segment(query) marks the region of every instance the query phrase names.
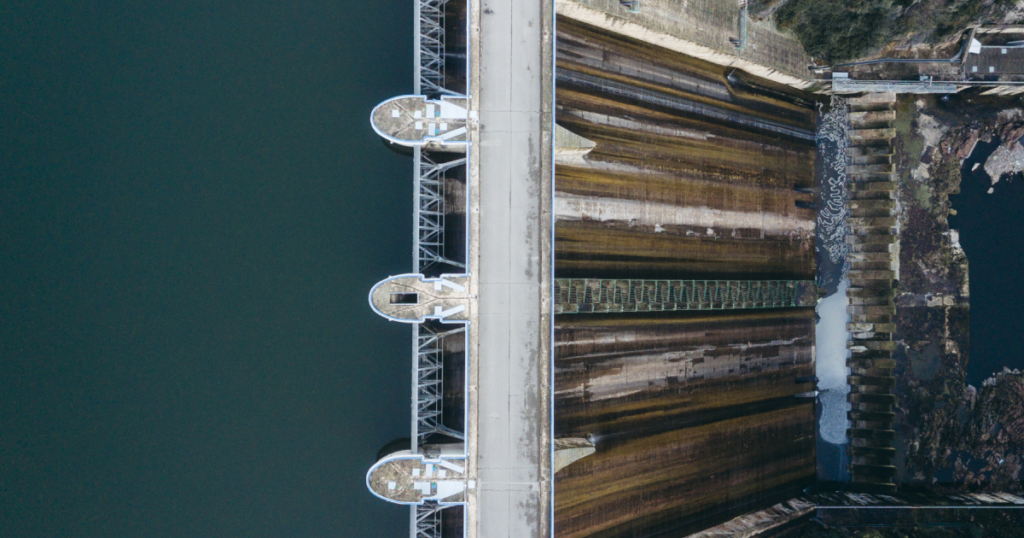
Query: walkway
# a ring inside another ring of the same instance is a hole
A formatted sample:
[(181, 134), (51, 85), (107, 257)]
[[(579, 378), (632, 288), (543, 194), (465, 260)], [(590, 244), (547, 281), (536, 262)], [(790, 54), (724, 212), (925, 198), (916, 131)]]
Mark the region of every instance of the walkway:
[(477, 490), (470, 509), (467, 536), (485, 538), (528, 538), (549, 536), (551, 505), (550, 441), (551, 231), (551, 52), (552, 0), (488, 0), (473, 9), (472, 108), (479, 110), (479, 126), (472, 141), (471, 172), (474, 218), (479, 220), (470, 266), (479, 296), (476, 354), (471, 352), (471, 424), (470, 454), (476, 456)]

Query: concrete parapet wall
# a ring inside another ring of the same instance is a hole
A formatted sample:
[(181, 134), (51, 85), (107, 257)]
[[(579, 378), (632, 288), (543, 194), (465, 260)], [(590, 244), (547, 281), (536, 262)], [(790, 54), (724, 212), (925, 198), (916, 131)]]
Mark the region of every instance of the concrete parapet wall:
[(986, 507), (942, 506), (839, 506), (835, 507), (819, 507), (815, 512), (817, 518), (827, 525), (834, 526), (868, 527), (872, 526), (885, 527), (950, 527), (965, 526), (977, 523), (979, 518), (1004, 518), (1024, 525), (1024, 510), (1020, 507), (1005, 508), (998, 510), (991, 510)]
[(814, 512), (815, 505), (805, 499), (798, 498), (783, 502), (766, 509), (748, 513), (716, 526), (691, 535), (687, 538), (750, 538), (756, 536), (767, 536), (773, 530)]
[(740, 12), (735, 0), (645, 0), (639, 13), (631, 13), (616, 0), (557, 0), (556, 14), (628, 37), (726, 67), (734, 67), (759, 77), (800, 89), (815, 91), (821, 84), (811, 79), (808, 67), (814, 62), (804, 51), (795, 37), (778, 32), (769, 23), (750, 20), (748, 24), (748, 44), (745, 50), (740, 51), (729, 41), (730, 37), (738, 37)]

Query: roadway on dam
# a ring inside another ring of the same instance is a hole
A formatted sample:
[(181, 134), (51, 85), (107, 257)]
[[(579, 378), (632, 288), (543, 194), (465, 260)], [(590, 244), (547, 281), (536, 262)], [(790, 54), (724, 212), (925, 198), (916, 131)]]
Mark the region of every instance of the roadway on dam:
[(550, 536), (551, 522), (550, 422), (551, 266), (551, 202), (552, 0), (489, 0), (473, 9), (471, 96), (480, 117), (471, 151), (471, 204), (476, 209), (470, 268), (475, 277), (478, 301), (477, 340), (471, 360), (470, 454), (475, 457), (477, 483), (475, 498), (470, 498), (467, 537), (524, 538)]

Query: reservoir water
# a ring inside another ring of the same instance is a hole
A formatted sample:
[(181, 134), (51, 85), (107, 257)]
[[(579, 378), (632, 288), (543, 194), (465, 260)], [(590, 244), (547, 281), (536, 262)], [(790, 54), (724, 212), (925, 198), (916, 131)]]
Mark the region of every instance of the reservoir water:
[[(1024, 226), (1024, 178), (1019, 174), (1003, 178), (993, 186), (983, 164), (999, 144), (997, 139), (989, 143), (979, 142), (972, 154), (962, 165), (961, 194), (951, 197), (951, 201), (958, 214), (950, 219), (951, 228), (959, 230), (960, 242), (968, 258), (970, 285), (970, 350), (967, 382), (978, 387), (984, 379), (1003, 368), (1024, 368), (1024, 354), (1020, 352), (1019, 335), (1024, 334), (1024, 282), (1020, 269), (1024, 264), (1024, 241), (1020, 231)], [(972, 171), (976, 163), (982, 164)]]
[(371, 314), (365, 292), (382, 277), (411, 269), (411, 160), (386, 149), (367, 123), (372, 106), (388, 97), (409, 92), (412, 84), (412, 4), (406, 0), (366, 3), (318, 2), (89, 1), (8, 3), (0, 20), (0, 518), (3, 536), (156, 537), (398, 536), (408, 531), (408, 510), (373, 499), (363, 480), (381, 445), (409, 432), (409, 329)]

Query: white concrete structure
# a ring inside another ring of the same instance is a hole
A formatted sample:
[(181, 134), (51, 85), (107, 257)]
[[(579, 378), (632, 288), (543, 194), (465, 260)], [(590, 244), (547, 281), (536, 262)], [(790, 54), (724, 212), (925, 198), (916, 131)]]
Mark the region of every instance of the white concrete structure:
[[(417, 212), (425, 192), (422, 166), (431, 151), (464, 151), (467, 158), (452, 162), (467, 167), (468, 231), (465, 264), (451, 262), (449, 254), (423, 251), (422, 230), (439, 224), (418, 218), (413, 273), (387, 279), (370, 291), (372, 308), (389, 320), (414, 323), (413, 449), (383, 457), (367, 474), (367, 485), (377, 497), (412, 506), (410, 537), (439, 536), (441, 508), (454, 503), (465, 506), (465, 537), (536, 538), (552, 536), (552, 416), (551, 397), (553, 324), (551, 294), (553, 282), (553, 64), (554, 10), (552, 0), (489, 0), (485, 10), (478, 2), (469, 1), (468, 95), (453, 95), (438, 85), (440, 65), (424, 56), (422, 43), (433, 41), (421, 35), (417, 47), (416, 95), (391, 99), (374, 108), (371, 125), (386, 141), (414, 148)], [(466, 344), (466, 419), (463, 433), (427, 419), (437, 413), (438, 397), (416, 381), (425, 376), (432, 384), (440, 364), (430, 358), (436, 349), (423, 350), (420, 323), (430, 318), (461, 325)], [(423, 429), (465, 441), (439, 460), (423, 454)], [(434, 279), (422, 276), (424, 265), (439, 260), (466, 270)], [(436, 13), (443, 1), (417, 0), (417, 28), (424, 34), (421, 13)], [(429, 482), (420, 477), (445, 463), (454, 463), (460, 470), (446, 469)], [(432, 45), (431, 59), (445, 48)], [(427, 100), (427, 89), (442, 96)], [(435, 406), (423, 411), (422, 402)]]

